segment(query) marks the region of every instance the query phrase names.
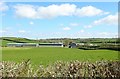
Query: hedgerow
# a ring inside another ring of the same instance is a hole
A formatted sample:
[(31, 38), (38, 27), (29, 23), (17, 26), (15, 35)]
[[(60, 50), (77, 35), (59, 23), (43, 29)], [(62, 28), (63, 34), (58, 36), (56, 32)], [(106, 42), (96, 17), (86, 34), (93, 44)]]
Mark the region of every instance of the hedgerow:
[(28, 61), (24, 61), (19, 63), (4, 61), (0, 62), (0, 72), (3, 74), (0, 74), (0, 76), (5, 77), (3, 78), (8, 77), (52, 77), (56, 78), (60, 77), (67, 78), (67, 77), (72, 78), (87, 77), (94, 78), (98, 77), (102, 78), (111, 77), (120, 77), (120, 61), (104, 61), (88, 62), (72, 61), (68, 62), (58, 61), (53, 64), (54, 65), (49, 65), (46, 67), (45, 67), (42, 65), (39, 66), (35, 68), (36, 67), (32, 65), (30, 61), (31, 60), (26, 60)]

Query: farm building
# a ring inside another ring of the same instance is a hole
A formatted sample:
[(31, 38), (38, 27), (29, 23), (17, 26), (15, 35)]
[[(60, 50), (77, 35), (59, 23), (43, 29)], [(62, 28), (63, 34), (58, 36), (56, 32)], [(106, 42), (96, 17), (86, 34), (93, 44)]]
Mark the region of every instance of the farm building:
[(82, 43), (76, 43), (76, 45), (79, 45), (82, 46), (86, 44)]
[(63, 47), (63, 43), (41, 43), (40, 42), (39, 47)]
[(8, 43), (7, 46), (10, 47), (63, 47), (63, 44), (61, 43), (39, 43), (41, 44), (35, 43)]
[(70, 43), (69, 46), (69, 48), (76, 48), (77, 44), (76, 46), (76, 43)]
[(38, 47), (38, 44), (36, 43), (7, 43), (7, 46), (10, 47)]

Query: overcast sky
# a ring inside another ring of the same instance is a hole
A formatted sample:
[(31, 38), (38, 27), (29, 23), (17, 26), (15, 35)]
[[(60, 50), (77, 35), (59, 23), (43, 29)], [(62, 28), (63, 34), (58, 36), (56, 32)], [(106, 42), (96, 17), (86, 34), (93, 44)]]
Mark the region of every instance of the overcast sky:
[(0, 17), (2, 17), (1, 22), (0, 20), (0, 25), (2, 28), (0, 31), (0, 36), (11, 36), (18, 37), (35, 38), (33, 39), (40, 38), (89, 38), (102, 37), (106, 38), (111, 37), (116, 37), (118, 33), (118, 3), (116, 2), (5, 2), (0, 2)]

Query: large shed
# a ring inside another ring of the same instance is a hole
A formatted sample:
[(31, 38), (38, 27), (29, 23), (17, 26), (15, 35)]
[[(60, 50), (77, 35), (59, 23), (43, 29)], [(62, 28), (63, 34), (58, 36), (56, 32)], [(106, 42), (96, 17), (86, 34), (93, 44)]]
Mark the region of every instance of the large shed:
[(41, 43), (40, 42), (39, 47), (63, 47), (63, 43)]
[(7, 43), (7, 46), (10, 47), (38, 47), (38, 44), (36, 43)]
[(7, 43), (7, 46), (10, 47), (63, 47), (63, 43), (38, 43), (40, 44), (36, 43)]

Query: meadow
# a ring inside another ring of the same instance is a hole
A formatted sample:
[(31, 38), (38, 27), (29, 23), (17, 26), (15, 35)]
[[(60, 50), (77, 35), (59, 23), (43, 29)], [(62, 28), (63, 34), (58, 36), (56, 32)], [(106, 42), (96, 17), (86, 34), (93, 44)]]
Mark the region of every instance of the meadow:
[(5, 61), (20, 62), (24, 60), (30, 59), (32, 63), (32, 64), (37, 65), (46, 65), (44, 66), (51, 64), (52, 64), (57, 61), (72, 61), (76, 60), (83, 61), (89, 61), (91, 62), (105, 60), (118, 60), (118, 51), (108, 50), (85, 50), (73, 48), (68, 48), (52, 47), (40, 47), (36, 48), (28, 47), (24, 48), (16, 47), (3, 47), (2, 50), (2, 60)]

